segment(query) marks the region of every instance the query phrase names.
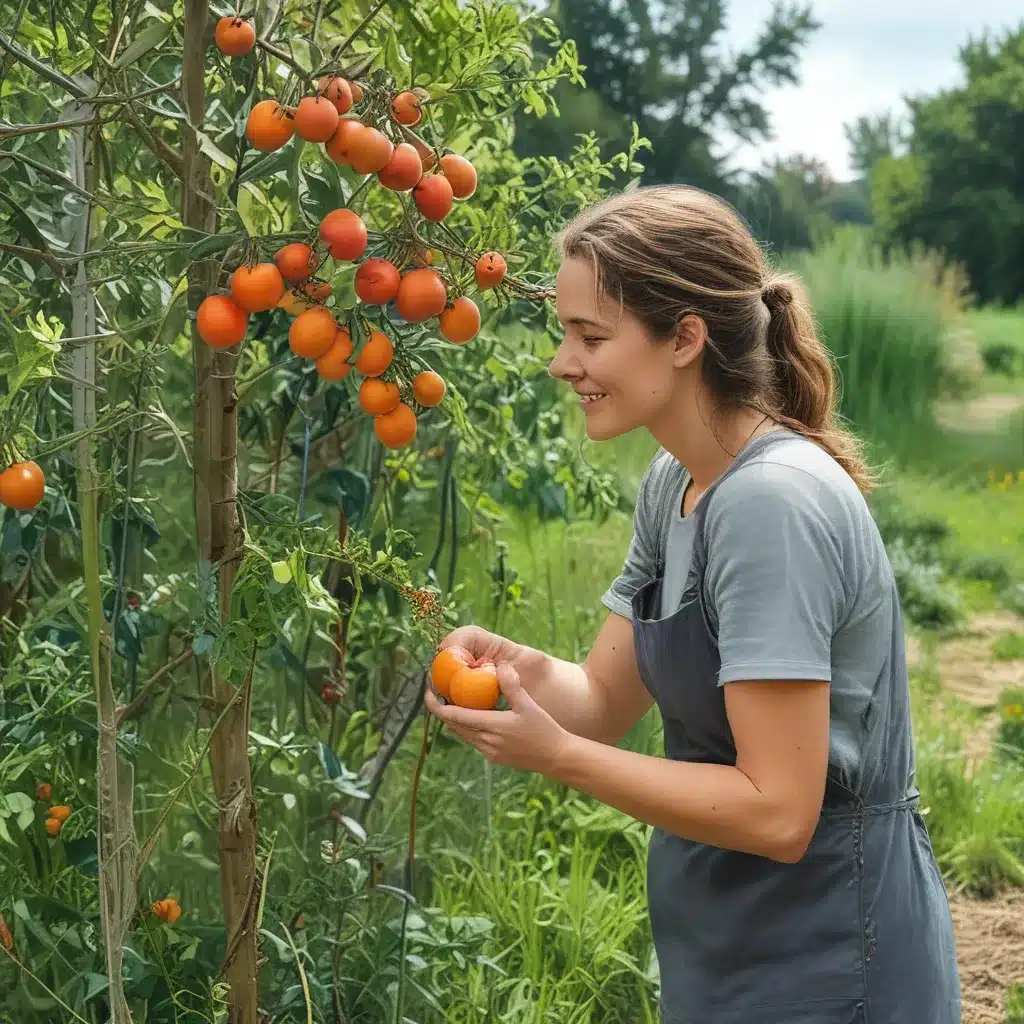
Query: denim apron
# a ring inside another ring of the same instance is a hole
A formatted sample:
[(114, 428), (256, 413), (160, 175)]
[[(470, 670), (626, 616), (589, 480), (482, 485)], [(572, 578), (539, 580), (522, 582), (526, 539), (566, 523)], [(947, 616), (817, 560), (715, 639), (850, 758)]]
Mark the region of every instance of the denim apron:
[[(648, 853), (647, 882), (651, 923), (660, 969), (663, 1024), (957, 1024), (961, 1021), (959, 984), (951, 916), (914, 785), (914, 767), (902, 619), (893, 581), (892, 686), (872, 711), (877, 728), (884, 730), (883, 764), (863, 766), (860, 782), (848, 789), (830, 763), (820, 818), (805, 856), (792, 866), (747, 853), (730, 851), (654, 830)], [(735, 765), (736, 753), (718, 678), (720, 659), (703, 585), (706, 560), (703, 520), (718, 483), (777, 439), (769, 433), (750, 442), (697, 505), (692, 561), (679, 609), (664, 619), (659, 617), (664, 563), (663, 537), (656, 576), (637, 591), (632, 602), (634, 644), (640, 675), (662, 714), (666, 757), (695, 762)]]

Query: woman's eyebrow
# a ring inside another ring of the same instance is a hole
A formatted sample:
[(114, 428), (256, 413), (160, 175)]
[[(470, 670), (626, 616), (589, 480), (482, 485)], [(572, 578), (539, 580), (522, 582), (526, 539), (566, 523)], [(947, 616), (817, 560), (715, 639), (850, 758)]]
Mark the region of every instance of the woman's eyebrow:
[(582, 317), (569, 317), (563, 322), (567, 325), (584, 326), (591, 326), (602, 330), (606, 330), (607, 326), (598, 322)]

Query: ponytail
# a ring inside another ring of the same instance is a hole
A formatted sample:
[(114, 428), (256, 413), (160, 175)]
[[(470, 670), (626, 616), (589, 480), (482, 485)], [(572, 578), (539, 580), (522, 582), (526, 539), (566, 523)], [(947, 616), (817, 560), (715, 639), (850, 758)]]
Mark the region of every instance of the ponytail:
[(835, 371), (830, 354), (818, 336), (809, 304), (798, 281), (790, 276), (771, 279), (762, 291), (761, 297), (769, 313), (766, 341), (768, 353), (774, 364), (777, 407), (773, 414), (779, 422), (820, 445), (838, 462), (865, 494), (873, 489), (876, 481), (862, 456), (860, 441), (839, 422)]

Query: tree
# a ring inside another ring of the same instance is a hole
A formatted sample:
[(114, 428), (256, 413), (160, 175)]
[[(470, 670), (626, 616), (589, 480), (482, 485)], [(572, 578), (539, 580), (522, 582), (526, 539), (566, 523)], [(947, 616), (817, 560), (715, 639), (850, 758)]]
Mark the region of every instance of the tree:
[(964, 85), (910, 101), (911, 131), (906, 155), (883, 158), (872, 176), (872, 200), (879, 231), (889, 244), (904, 245), (917, 240), (965, 266), (973, 290), (981, 301), (1014, 302), (1024, 295), (1024, 262), (1020, 243), (1024, 232), (1024, 111), (1024, 25), (1000, 38), (970, 41), (958, 55), (966, 78)]
[[(618, 3), (613, 0), (557, 0), (550, 12), (563, 34), (577, 40), (588, 92), (580, 97), (569, 83), (560, 87), (557, 98), (570, 127), (560, 142), (565, 151), (577, 119), (589, 128), (599, 116), (607, 119), (602, 134), (615, 146), (628, 136), (628, 124), (634, 120), (653, 147), (642, 178), (647, 183), (681, 181), (724, 192), (730, 177), (725, 159), (716, 152), (716, 145), (729, 136), (750, 144), (771, 137), (770, 114), (760, 97), (766, 86), (796, 82), (799, 51), (819, 25), (807, 4), (776, 4), (755, 41), (748, 50), (733, 54), (724, 51), (721, 39), (727, 20), (727, 5), (721, 0), (687, 0), (674, 4), (645, 2)], [(531, 141), (532, 127), (522, 141), (523, 152), (531, 152)], [(555, 141), (545, 133), (544, 146)]]
[(907, 131), (905, 123), (890, 110), (881, 114), (860, 116), (854, 123), (844, 125), (844, 133), (850, 148), (852, 166), (863, 177), (868, 177), (876, 165), (883, 159), (899, 155), (905, 147)]
[[(636, 173), (640, 139), (606, 162), (593, 138), (580, 140), (569, 161), (511, 153), (514, 111), (543, 108), (556, 81), (579, 77), (575, 49), (540, 19), (500, 0), (472, 4), (261, 6), (246, 52), (227, 55), (206, 0), (185, 0), (181, 16), (152, 4), (83, 2), (56, 6), (42, 19), (24, 3), (1, 39), (7, 107), (0, 284), (0, 470), (36, 460), (47, 474), (44, 496), (2, 509), (0, 651), (4, 682), (0, 744), (0, 908), (15, 934), (0, 949), (0, 993), (18, 1021), (51, 1020), (66, 1009), (84, 1019), (221, 1019), (246, 1024), (301, 1012), (350, 1021), (401, 1019), (407, 997), (424, 1019), (437, 1008), (423, 984), (407, 985), (407, 906), (416, 897), (411, 826), (407, 883), (397, 946), (390, 909), (367, 880), (386, 844), (367, 827), (375, 797), (418, 712), (438, 634), (460, 614), (456, 560), (467, 530), (501, 517), (500, 499), (564, 514), (615, 507), (611, 478), (579, 458), (543, 365), (551, 325), (551, 233), (617, 174)], [(389, 157), (404, 144), (434, 189), (398, 190), (340, 146), (340, 126), (321, 146), (297, 129), (307, 99), (316, 119), (336, 120), (331, 89)], [(244, 314), (235, 304), (234, 273), (278, 260), (288, 245), (304, 246), (305, 267), (276, 302)], [(371, 259), (444, 292), (430, 316), (363, 297), (357, 275)], [(352, 346), (331, 371), (301, 353), (296, 326), (308, 312), (331, 321), (331, 346)], [(368, 412), (364, 383), (401, 398), (416, 435), (400, 437)], [(347, 257), (324, 226), (338, 210), (370, 230)], [(54, 828), (33, 810), (34, 778), (73, 808)], [(453, 331), (450, 310), (483, 305), (483, 330)], [(476, 268), (487, 252), (501, 252), (508, 272), (499, 282)], [(249, 121), (269, 98), (269, 125), (283, 137), (269, 144)], [(473, 159), (475, 192), (447, 158), (455, 152)], [(417, 390), (420, 373), (443, 377), (444, 397)], [(532, 42), (539, 31), (555, 46), (538, 68)], [(389, 358), (374, 371), (365, 360), (372, 343)], [(225, 11), (229, 30), (246, 38), (245, 20)], [(182, 905), (193, 927), (167, 930)], [(526, 322), (530, 337), (495, 328)], [(283, 816), (301, 805), (302, 828)], [(293, 933), (304, 919), (301, 955)]]

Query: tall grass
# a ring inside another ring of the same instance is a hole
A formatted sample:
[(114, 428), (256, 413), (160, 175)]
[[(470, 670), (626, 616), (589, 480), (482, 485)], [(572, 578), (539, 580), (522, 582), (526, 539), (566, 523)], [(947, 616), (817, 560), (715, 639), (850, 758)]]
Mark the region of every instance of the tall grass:
[(935, 400), (955, 381), (949, 341), (962, 303), (955, 275), (943, 273), (932, 257), (918, 253), (885, 255), (863, 231), (841, 230), (817, 250), (793, 257), (789, 262), (805, 283), (824, 339), (836, 359), (842, 387), (841, 412), (862, 435), (896, 453), (909, 456), (936, 432), (933, 412)]

